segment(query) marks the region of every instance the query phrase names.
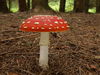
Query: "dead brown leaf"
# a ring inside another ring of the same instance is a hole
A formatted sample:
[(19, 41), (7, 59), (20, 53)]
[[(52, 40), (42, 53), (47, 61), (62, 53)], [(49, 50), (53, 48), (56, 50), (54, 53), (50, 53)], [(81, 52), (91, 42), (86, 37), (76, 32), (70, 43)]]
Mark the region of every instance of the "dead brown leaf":
[(12, 72), (8, 72), (7, 75), (19, 75), (19, 74)]

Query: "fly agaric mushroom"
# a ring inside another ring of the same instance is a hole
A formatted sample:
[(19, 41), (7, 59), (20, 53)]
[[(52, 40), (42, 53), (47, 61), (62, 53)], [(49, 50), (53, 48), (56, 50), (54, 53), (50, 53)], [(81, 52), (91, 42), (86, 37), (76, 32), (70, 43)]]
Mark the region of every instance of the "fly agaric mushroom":
[(40, 53), (39, 64), (43, 69), (47, 69), (48, 67), (48, 52), (49, 38), (49, 32), (58, 32), (67, 30), (69, 27), (67, 23), (67, 21), (65, 21), (60, 17), (49, 15), (36, 15), (34, 16), (30, 18), (29, 18), (23, 22), (20, 28), (20, 30), (24, 31), (33, 32), (41, 32), (40, 39), (40, 44), (39, 42), (40, 46)]

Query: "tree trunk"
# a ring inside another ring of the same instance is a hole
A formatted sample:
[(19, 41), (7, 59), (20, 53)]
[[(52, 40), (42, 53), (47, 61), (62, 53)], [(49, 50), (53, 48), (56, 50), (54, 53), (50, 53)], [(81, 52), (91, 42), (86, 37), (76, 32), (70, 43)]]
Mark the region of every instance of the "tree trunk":
[(19, 11), (21, 11), (22, 12), (27, 10), (26, 0), (19, 0)]
[(27, 0), (27, 10), (30, 10), (30, 0)]
[(65, 4), (66, 0), (60, 0), (60, 7), (59, 11), (61, 12), (65, 12)]
[(96, 12), (99, 13), (100, 13), (100, 0), (96, 0)]
[(90, 0), (85, 0), (85, 4), (84, 8), (85, 6), (84, 12), (88, 13), (89, 5)]
[(89, 4), (90, 9), (91, 8), (96, 7), (96, 0), (88, 0), (90, 1)]
[(0, 0), (0, 11), (6, 13), (10, 12), (9, 11), (9, 8), (8, 10), (6, 0)]
[(11, 10), (12, 4), (12, 0), (9, 0), (9, 10)]
[(50, 8), (48, 4), (48, 0), (32, 0), (32, 8), (34, 12), (39, 12), (45, 10), (50, 10)]
[(74, 3), (74, 11), (77, 12), (88, 12), (89, 4), (89, 0), (75, 0)]
[(77, 12), (83, 12), (84, 6), (84, 1), (82, 0), (74, 0), (74, 11)]

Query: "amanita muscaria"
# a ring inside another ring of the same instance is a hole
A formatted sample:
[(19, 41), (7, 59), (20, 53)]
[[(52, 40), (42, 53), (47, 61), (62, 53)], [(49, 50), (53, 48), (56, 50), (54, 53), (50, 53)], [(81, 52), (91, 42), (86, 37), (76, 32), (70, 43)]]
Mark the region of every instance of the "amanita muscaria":
[(67, 23), (67, 21), (65, 21), (60, 17), (49, 15), (36, 15), (34, 16), (29, 18), (24, 21), (20, 27), (20, 30), (24, 31), (33, 32), (41, 32), (40, 39), (40, 44), (39, 42), (40, 46), (40, 53), (39, 64), (43, 69), (47, 69), (48, 67), (48, 52), (49, 38), (49, 32), (57, 32), (64, 31), (68, 29), (69, 29), (69, 27)]

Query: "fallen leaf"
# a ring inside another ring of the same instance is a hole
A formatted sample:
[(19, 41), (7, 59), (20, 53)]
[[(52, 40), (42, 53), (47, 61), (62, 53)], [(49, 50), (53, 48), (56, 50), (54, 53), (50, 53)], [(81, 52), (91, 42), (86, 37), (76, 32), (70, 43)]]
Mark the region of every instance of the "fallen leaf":
[(11, 72), (8, 72), (7, 75), (19, 75), (19, 74)]
[(100, 59), (100, 56), (94, 56), (95, 59)]
[(94, 65), (90, 65), (91, 70), (92, 69), (96, 69), (96, 66)]

